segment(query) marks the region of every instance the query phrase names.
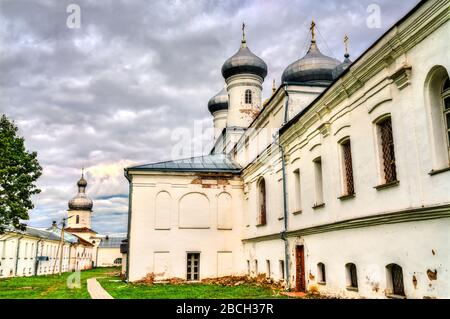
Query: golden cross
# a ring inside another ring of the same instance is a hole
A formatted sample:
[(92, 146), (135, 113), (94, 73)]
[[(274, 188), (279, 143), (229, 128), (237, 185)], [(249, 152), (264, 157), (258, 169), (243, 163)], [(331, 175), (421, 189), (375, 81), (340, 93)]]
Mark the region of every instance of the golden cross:
[(345, 53), (348, 54), (348, 46), (349, 38), (347, 34), (346, 33), (344, 39), (345, 49)]
[(315, 41), (315, 27), (316, 25), (313, 18), (310, 29), (311, 31), (312, 41)]
[(246, 26), (244, 22), (243, 21), (242, 28), (242, 42), (245, 42), (246, 41), (245, 36), (245, 26)]

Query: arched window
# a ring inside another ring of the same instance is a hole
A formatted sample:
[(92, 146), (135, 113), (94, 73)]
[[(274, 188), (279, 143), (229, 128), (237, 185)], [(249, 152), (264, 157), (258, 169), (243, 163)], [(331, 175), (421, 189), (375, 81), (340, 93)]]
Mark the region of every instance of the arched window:
[(450, 84), (448, 72), (443, 66), (435, 66), (428, 74), (425, 84), (425, 101), (429, 116), (429, 130), (432, 142), (431, 149), (433, 156), (433, 160), (432, 167), (433, 171), (438, 171), (447, 168), (450, 163)]
[(318, 263), (317, 267), (318, 279), (318, 283), (323, 284), (327, 283), (326, 282), (326, 275), (325, 266), (322, 262)]
[(447, 74), (447, 78), (446, 78), (442, 87), (441, 97), (444, 116), (445, 125), (447, 141), (447, 147), (450, 155), (450, 81), (448, 76)]
[(267, 224), (266, 207), (266, 188), (265, 179), (261, 178), (258, 183), (258, 219), (257, 224), (258, 226), (262, 226)]
[(346, 265), (347, 283), (347, 287), (350, 288), (358, 288), (357, 269), (355, 264), (353, 263), (349, 263)]
[(405, 296), (404, 285), (402, 267), (396, 264), (391, 264), (386, 267), (387, 271), (387, 289), (388, 293), (400, 296)]
[(245, 104), (252, 104), (252, 93), (250, 89), (247, 89), (245, 92)]
[(395, 150), (393, 134), (393, 128), (392, 121), (390, 116), (385, 116), (376, 122), (379, 149), (380, 165), (380, 171), (381, 179), (383, 184), (388, 184), (392, 183), (397, 182), (397, 172), (395, 154)]
[(76, 224), (79, 224), (79, 215), (76, 215)]

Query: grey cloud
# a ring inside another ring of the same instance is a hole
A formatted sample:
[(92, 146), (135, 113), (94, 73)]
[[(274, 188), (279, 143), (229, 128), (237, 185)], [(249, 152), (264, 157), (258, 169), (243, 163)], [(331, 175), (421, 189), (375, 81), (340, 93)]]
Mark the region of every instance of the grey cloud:
[[(314, 17), (319, 28), (319, 45), (323, 52), (342, 59), (344, 33), (349, 33), (352, 59), (356, 58), (391, 25), (416, 4), (419, 0), (377, 1), (381, 8), (382, 29), (370, 29), (366, 27), (367, 7), (372, 0), (327, 0), (319, 2), (310, 0), (223, 1), (203, 0), (176, 1), (102, 0), (2, 0), (0, 5), (0, 110), (17, 122), (29, 148), (38, 152), (44, 173), (39, 182), (44, 191), (35, 198), (36, 208), (32, 211), (30, 224), (43, 227), (64, 216), (68, 201), (76, 192), (76, 183), (82, 166), (87, 167), (88, 193), (94, 200), (93, 228), (101, 232), (126, 232), (127, 184), (122, 171), (124, 165), (170, 159), (173, 132), (182, 129), (193, 131), (194, 120), (204, 124), (205, 129), (211, 128), (212, 121), (206, 106), (207, 102), (223, 85), (220, 69), (224, 61), (239, 48), (241, 22), (246, 21), (248, 44), (252, 51), (264, 59), (270, 68), (264, 87), (264, 96), (269, 97), (273, 77), (278, 83), (284, 68), (305, 53), (310, 19)], [(81, 6), (82, 29), (66, 28), (66, 6), (75, 2)]]

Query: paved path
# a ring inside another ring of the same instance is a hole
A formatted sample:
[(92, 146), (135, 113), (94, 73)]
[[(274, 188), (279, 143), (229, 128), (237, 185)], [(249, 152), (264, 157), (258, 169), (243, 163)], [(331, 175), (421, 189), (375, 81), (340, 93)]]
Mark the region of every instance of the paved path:
[(92, 299), (114, 299), (107, 291), (103, 289), (99, 282), (94, 278), (89, 278), (91, 279), (87, 279), (87, 289)]

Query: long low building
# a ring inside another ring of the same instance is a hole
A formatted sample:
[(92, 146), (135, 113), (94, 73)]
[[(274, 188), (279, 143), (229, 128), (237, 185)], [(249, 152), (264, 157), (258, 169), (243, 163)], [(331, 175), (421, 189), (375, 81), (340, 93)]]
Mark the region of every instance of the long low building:
[(0, 235), (0, 278), (20, 276), (46, 275), (60, 272), (83, 270), (92, 268), (92, 256), (94, 245), (91, 243), (75, 235), (65, 232), (64, 235), (64, 240), (61, 240), (61, 230), (54, 224), (49, 228), (42, 228), (28, 227), (23, 231), (9, 229), (2, 235)]

